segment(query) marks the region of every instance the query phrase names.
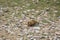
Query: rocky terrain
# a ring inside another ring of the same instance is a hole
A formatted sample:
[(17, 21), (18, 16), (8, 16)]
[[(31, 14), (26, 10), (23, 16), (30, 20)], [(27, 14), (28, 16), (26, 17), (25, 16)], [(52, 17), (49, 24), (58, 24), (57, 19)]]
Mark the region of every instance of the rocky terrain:
[[(0, 40), (60, 40), (60, 0), (1, 0), (0, 3)], [(32, 22), (30, 24), (27, 22)], [(31, 21), (31, 20), (35, 20), (36, 21)]]

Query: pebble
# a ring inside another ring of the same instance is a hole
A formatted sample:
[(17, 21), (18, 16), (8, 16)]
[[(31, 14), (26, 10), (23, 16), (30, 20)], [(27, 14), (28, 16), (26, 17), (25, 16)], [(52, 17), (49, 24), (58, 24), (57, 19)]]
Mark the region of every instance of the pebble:
[(60, 19), (60, 15), (58, 18)]
[(40, 30), (40, 27), (33, 27), (34, 30)]
[(20, 22), (23, 22), (23, 20), (20, 20)]
[(35, 9), (31, 9), (31, 11), (35, 11)]
[(29, 2), (28, 4), (27, 2), (26, 6), (30, 6)]
[(5, 40), (9, 40), (11, 39), (7, 39)]
[(24, 33), (28, 34), (28, 30), (26, 28), (22, 31), (24, 31)]
[(59, 11), (55, 10), (53, 11), (56, 13)]
[(30, 12), (32, 10), (27, 10), (27, 12)]
[(31, 38), (31, 40), (35, 40), (37, 39)]
[(25, 7), (27, 6), (23, 6), (21, 7)]
[(0, 40), (2, 40), (2, 38), (0, 38)]
[(25, 13), (27, 13), (27, 11), (22, 11)]
[(23, 40), (23, 37), (21, 37), (20, 40)]
[(55, 3), (57, 0), (54, 0)]
[(41, 32), (39, 30), (35, 30), (36, 34), (37, 33)]
[(33, 36), (34, 35), (29, 35), (27, 36), (28, 38)]
[(34, 11), (37, 13), (39, 13), (39, 11)]

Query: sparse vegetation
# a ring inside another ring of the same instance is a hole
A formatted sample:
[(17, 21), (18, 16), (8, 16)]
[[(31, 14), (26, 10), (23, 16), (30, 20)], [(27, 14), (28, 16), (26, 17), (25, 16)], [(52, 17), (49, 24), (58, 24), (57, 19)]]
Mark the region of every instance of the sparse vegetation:
[[(57, 39), (57, 40), (60, 38), (56, 38), (59, 36), (55, 34), (60, 34), (59, 32), (60, 24), (60, 17), (59, 19), (60, 15), (60, 0), (0, 0), (0, 40), (4, 40), (2, 39), (7, 40), (28, 40), (32, 39), (33, 40), (33, 39), (40, 40), (53, 40)], [(38, 21), (39, 25), (35, 25)], [(33, 27), (28, 27), (28, 26), (32, 26)], [(27, 22), (28, 20), (28, 24)]]

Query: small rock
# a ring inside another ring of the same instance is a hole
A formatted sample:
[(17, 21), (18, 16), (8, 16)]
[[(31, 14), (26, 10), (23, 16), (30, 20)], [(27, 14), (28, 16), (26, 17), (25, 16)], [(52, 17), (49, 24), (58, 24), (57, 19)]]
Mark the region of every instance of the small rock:
[(22, 11), (25, 13), (27, 13), (27, 11)]
[(20, 22), (23, 22), (23, 20), (20, 20)]
[(9, 12), (9, 10), (7, 8), (6, 10), (2, 10), (5, 12)]
[(27, 10), (29, 12), (32, 10)]
[(41, 28), (39, 27), (33, 27), (33, 29), (39, 30)]
[(31, 40), (35, 40), (37, 39), (31, 38)]
[(39, 13), (39, 11), (36, 11), (36, 13)]

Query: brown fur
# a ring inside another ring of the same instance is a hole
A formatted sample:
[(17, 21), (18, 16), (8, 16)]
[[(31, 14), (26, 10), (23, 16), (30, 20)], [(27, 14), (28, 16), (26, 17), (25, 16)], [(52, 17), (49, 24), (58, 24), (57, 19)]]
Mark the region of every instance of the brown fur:
[(33, 26), (38, 22), (34, 20), (30, 20), (29, 22), (28, 20), (28, 26)]

